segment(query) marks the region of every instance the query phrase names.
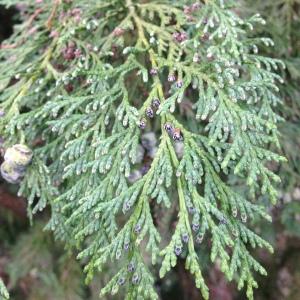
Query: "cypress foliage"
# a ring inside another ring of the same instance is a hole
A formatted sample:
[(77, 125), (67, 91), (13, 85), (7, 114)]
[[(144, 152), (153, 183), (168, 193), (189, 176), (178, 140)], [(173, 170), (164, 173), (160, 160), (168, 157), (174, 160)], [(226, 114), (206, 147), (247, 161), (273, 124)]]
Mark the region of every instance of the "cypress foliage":
[(285, 63), (286, 67), (283, 73), (285, 83), (281, 90), (282, 97), (286, 101), (280, 105), (278, 110), (284, 118), (285, 122), (281, 124), (280, 128), (283, 140), (282, 144), (284, 153), (288, 158), (290, 163), (282, 165), (284, 173), (282, 177), (286, 180), (285, 185), (288, 191), (292, 187), (296, 186), (299, 174), (299, 169), (297, 151), (293, 151), (297, 146), (298, 140), (299, 108), (299, 92), (298, 85), (300, 81), (300, 40), (299, 27), (300, 23), (299, 8), (295, 2), (283, 1), (282, 5), (278, 3), (270, 1), (260, 2), (262, 1), (246, 1), (243, 5), (248, 13), (251, 13), (255, 10), (261, 10), (268, 22), (269, 26), (256, 28), (256, 35), (266, 35), (270, 37), (275, 41), (276, 47), (276, 52), (267, 47), (262, 50), (269, 55), (274, 57), (274, 53)]
[[(218, 264), (228, 280), (236, 280), (239, 289), (245, 287), (248, 299), (253, 299), (253, 288), (257, 287), (254, 272), (266, 275), (266, 271), (254, 257), (250, 248), (265, 248), (272, 252), (272, 246), (253, 231), (251, 221), (258, 218), (270, 219), (265, 207), (256, 200), (261, 193), (274, 204), (277, 197), (276, 185), (281, 179), (267, 166), (269, 162), (282, 162), (284, 158), (268, 147), (279, 147), (277, 122), (283, 119), (273, 110), (280, 102), (278, 85), (283, 81), (275, 70), (285, 67), (281, 61), (258, 54), (259, 47), (274, 45), (269, 37), (255, 37), (251, 32), (257, 25), (266, 23), (258, 13), (247, 19), (236, 14), (236, 1), (210, 0), (199, 2), (163, 0), (153, 1), (123, 1), (75, 0), (31, 1), (20, 8), (23, 22), (16, 26), (14, 33), (2, 46), (0, 54), (0, 94), (1, 108), (0, 131), (8, 149), (18, 149), (6, 156), (2, 173), (9, 182), (21, 182), (19, 194), (28, 197), (28, 212), (30, 216), (50, 205), (52, 215), (47, 227), (70, 247), (79, 249), (78, 258), (86, 262), (87, 281), (92, 279), (94, 271), (101, 271), (111, 261), (118, 261), (118, 270), (102, 290), (100, 295), (115, 294), (121, 289), (128, 299), (159, 299), (154, 285), (156, 275), (147, 258), (150, 254), (152, 265), (160, 265), (159, 276), (163, 277), (177, 262), (178, 257), (185, 257), (186, 267), (194, 276), (195, 282), (205, 299), (209, 299), (209, 291), (202, 276), (201, 258), (197, 250), (200, 243), (210, 244), (211, 261)], [(174, 230), (168, 223), (172, 236), (166, 245), (160, 241), (165, 240), (157, 216), (167, 216), (175, 206), (176, 224)], [(0, 4), (13, 5), (19, 2), (12, 0), (1, 0)], [(247, 185), (247, 193), (241, 192), (240, 185)], [(33, 151), (32, 163), (30, 151), (22, 151), (28, 147)]]
[(286, 69), (282, 73), (285, 83), (280, 90), (283, 101), (277, 109), (277, 110), (286, 121), (279, 124), (279, 130), (281, 134), (281, 154), (288, 158), (288, 163), (282, 164), (276, 171), (280, 173), (283, 180), (280, 186), (281, 193), (281, 197), (283, 201), (283, 211), (281, 217), (281, 221), (290, 234), (299, 236), (297, 214), (300, 210), (300, 205), (298, 201), (292, 201), (299, 199), (298, 192), (298, 186), (300, 171), (299, 166), (300, 160), (299, 151), (295, 150), (299, 148), (300, 144), (299, 136), (300, 110), (300, 105), (299, 101), (300, 97), (299, 89), (300, 79), (300, 34), (299, 30), (300, 22), (300, 18), (299, 1), (286, 1), (280, 2), (267, 0), (263, 2), (259, 1), (247, 1), (243, 2), (243, 7), (247, 14), (251, 14), (256, 11), (261, 11), (266, 19), (269, 26), (257, 27), (255, 31), (255, 35), (268, 36), (274, 40), (276, 45), (276, 49), (264, 48), (262, 49), (266, 55), (274, 56), (275, 55), (285, 63)]

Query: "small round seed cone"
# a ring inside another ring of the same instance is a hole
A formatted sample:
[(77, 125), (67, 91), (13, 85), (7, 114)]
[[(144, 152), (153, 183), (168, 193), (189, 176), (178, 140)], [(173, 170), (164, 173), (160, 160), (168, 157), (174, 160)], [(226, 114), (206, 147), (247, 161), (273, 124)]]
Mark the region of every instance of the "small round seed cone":
[(6, 150), (4, 157), (4, 160), (9, 163), (13, 166), (18, 167), (26, 167), (31, 162), (33, 154), (31, 149), (29, 148), (25, 145), (21, 144), (16, 144)]
[(24, 176), (24, 171), (20, 170), (18, 170), (15, 166), (8, 162), (4, 161), (1, 165), (0, 169), (3, 179), (10, 183), (14, 184), (19, 183)]

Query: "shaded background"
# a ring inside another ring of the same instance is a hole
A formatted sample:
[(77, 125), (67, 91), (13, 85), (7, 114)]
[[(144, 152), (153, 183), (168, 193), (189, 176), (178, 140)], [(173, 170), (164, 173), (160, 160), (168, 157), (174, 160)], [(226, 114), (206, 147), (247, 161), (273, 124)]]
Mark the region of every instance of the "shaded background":
[[(272, 224), (263, 223), (255, 224), (260, 230), (262, 236), (272, 243), (275, 249), (275, 254), (271, 255), (263, 251), (258, 251), (257, 256), (269, 273), (267, 278), (257, 277), (260, 287), (256, 292), (255, 299), (260, 300), (266, 299), (279, 300), (300, 300), (300, 187), (300, 121), (300, 33), (299, 0), (266, 0), (262, 1), (252, 0), (243, 0), (243, 9), (237, 12), (246, 15), (260, 11), (266, 17), (268, 24), (267, 28), (256, 28), (255, 33), (271, 36), (275, 41), (275, 48), (262, 50), (268, 55), (281, 58), (287, 64), (287, 71), (284, 75), (286, 82), (281, 92), (284, 102), (278, 109), (287, 122), (280, 124), (282, 135), (282, 147), (281, 152), (289, 158), (289, 163), (282, 166), (270, 166), (276, 169), (284, 180), (280, 188), (281, 196), (277, 205), (271, 211), (274, 220)], [(83, 266), (59, 242), (54, 242), (51, 233), (42, 231), (49, 217), (49, 211), (45, 211), (37, 216), (34, 224), (30, 225), (26, 216), (26, 199), (16, 197), (16, 187), (6, 184), (0, 178), (0, 274), (8, 288), (13, 300), (79, 300), (83, 299), (88, 300), (98, 299), (99, 291), (109, 277), (109, 268), (101, 277), (96, 277), (91, 285), (85, 286), (84, 281)], [(201, 299), (199, 292), (195, 289), (193, 280), (184, 268), (184, 261), (179, 261), (177, 267), (169, 273), (166, 279), (155, 284), (163, 300), (188, 300)], [(208, 264), (209, 258), (204, 245), (200, 251), (205, 271), (205, 276), (211, 290), (211, 300), (218, 300), (245, 299), (244, 291), (240, 293), (236, 291), (236, 286), (227, 282), (217, 267), (212, 267)], [(7, 10), (0, 6), (0, 42), (12, 33), (13, 24), (19, 21), (16, 9)], [(104, 299), (124, 299), (121, 295)]]

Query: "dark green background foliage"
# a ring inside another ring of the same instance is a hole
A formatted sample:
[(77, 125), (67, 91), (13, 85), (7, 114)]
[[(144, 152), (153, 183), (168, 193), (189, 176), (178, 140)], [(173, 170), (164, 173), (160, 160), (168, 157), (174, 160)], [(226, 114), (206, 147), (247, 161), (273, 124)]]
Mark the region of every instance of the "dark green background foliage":
[(10, 169), (19, 176), (20, 185), (0, 183), (0, 277), (0, 300), (9, 298), (4, 282), (10, 293), (10, 299), (75, 299), (113, 299), (247, 299), (300, 299), (300, 293), (300, 164), (300, 29), (300, 0), (219, 0), (193, 1), (77, 0), (29, 1), (0, 0), (1, 12), (0, 85), (0, 128), (2, 160), (6, 151), (15, 144), (27, 144), (34, 152), (32, 163), (21, 170)]

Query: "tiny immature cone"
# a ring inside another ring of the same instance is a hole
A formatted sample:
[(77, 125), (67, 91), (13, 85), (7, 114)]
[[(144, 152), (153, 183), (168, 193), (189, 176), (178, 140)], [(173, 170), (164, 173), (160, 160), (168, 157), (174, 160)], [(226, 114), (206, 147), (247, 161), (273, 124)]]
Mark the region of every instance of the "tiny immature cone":
[(24, 167), (24, 168), (29, 165), (32, 159), (33, 154), (31, 149), (25, 145), (21, 144), (16, 144), (6, 150), (4, 157), (5, 162), (9, 163), (14, 167), (21, 168), (19, 167)]
[(33, 155), (32, 150), (25, 145), (21, 144), (16, 144), (6, 150), (4, 157), (4, 161), (1, 166), (1, 174), (4, 180), (10, 183), (15, 184), (20, 182), (23, 178), (25, 174), (27, 167), (31, 161)]
[(20, 171), (17, 170), (13, 165), (8, 162), (4, 161), (6, 162), (3, 162), (0, 169), (1, 169), (1, 174), (4, 180), (10, 183), (15, 184), (20, 182), (24, 175), (24, 172)]

